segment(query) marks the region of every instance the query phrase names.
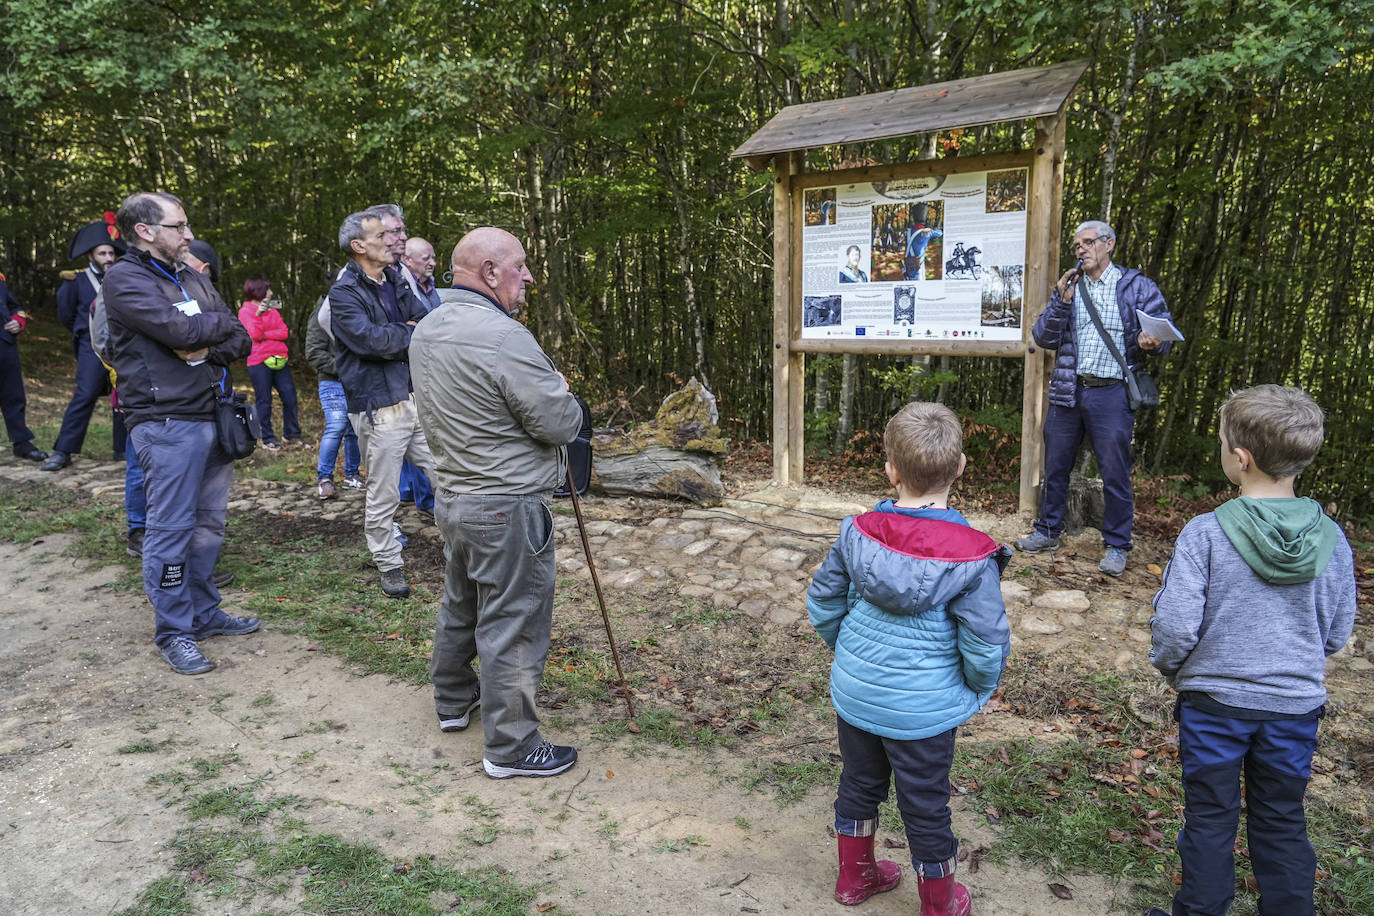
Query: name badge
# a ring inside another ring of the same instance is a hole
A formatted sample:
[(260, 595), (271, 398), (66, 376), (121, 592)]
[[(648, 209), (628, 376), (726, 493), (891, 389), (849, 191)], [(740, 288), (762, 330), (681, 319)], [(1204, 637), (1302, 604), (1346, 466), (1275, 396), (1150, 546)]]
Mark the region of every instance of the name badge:
[(186, 300), (172, 303), (172, 305), (184, 314), (188, 316), (194, 316), (202, 313), (197, 300), (193, 299)]

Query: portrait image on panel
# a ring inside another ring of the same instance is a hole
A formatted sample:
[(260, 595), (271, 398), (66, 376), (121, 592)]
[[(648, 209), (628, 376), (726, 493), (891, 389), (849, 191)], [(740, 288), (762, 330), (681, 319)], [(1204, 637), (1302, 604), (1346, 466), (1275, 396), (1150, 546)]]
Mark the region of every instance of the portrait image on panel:
[(926, 201), (922, 202), (878, 205), (872, 208), (872, 232), (871, 267), (874, 281), (891, 281), (937, 279), (941, 278), (944, 201)]
[(985, 327), (1021, 328), (1024, 278), (1024, 265), (989, 266), (982, 271), (981, 302), (981, 325)]
[(988, 172), (987, 177), (985, 211), (989, 213), (1022, 211), (1026, 210), (1027, 186), (1027, 170), (1023, 168)]
[(869, 274), (862, 268), (863, 254), (860, 245), (850, 245), (844, 250), (845, 262), (839, 269), (839, 283), (869, 283)]
[(805, 226), (835, 225), (836, 219), (835, 201), (836, 195), (836, 189), (832, 187), (806, 190), (804, 196)]
[(839, 326), (842, 320), (841, 297), (835, 294), (834, 296), (808, 296), (803, 299), (803, 323), (806, 328)]
[(949, 258), (945, 262), (945, 268), (944, 272), (946, 280), (976, 280), (980, 278), (982, 273), (981, 255), (982, 249), (970, 241), (955, 241)]
[(894, 287), (893, 312), (893, 321), (896, 326), (909, 327), (915, 324), (915, 309), (916, 287), (907, 285)]

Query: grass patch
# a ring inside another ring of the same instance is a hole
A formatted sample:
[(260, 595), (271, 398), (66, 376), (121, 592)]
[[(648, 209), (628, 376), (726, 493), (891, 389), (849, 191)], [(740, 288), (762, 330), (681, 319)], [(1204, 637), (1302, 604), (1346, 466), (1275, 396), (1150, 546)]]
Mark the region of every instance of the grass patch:
[(772, 789), (780, 808), (802, 801), (814, 789), (824, 786), (834, 786), (838, 784), (839, 767), (826, 761), (804, 760), (799, 762), (787, 763), (774, 761), (755, 768), (741, 776), (742, 787), (749, 791), (761, 790), (765, 786)]
[[(495, 869), (461, 870), (438, 863), (432, 856), (421, 855), (409, 860), (387, 858), (373, 846), (350, 842), (334, 834), (311, 832), (304, 823), (282, 812), (298, 803), (294, 796), (261, 798), (247, 787), (218, 788), (196, 795), (186, 807), (193, 819), (206, 821), (179, 830), (171, 844), (175, 874), (154, 880), (120, 916), (166, 916), (224, 910), (226, 900), (262, 913), (277, 905), (284, 912), (345, 913), (363, 916), (431, 916), (453, 912), (486, 916), (527, 916), (536, 891)], [(181, 773), (191, 782), (217, 767), (210, 765)]]

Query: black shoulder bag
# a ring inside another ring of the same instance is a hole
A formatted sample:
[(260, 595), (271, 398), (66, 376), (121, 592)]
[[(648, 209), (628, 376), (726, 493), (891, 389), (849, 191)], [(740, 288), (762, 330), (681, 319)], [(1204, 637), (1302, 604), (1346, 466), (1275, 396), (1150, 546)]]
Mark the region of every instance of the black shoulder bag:
[(1121, 368), (1127, 389), (1128, 407), (1133, 413), (1142, 407), (1154, 407), (1160, 404), (1160, 395), (1157, 385), (1146, 369), (1131, 370), (1119, 348), (1105, 329), (1094, 302), (1088, 290), (1085, 277), (1080, 274), (1078, 285), (1078, 291), (1082, 296), (1090, 317), (1103, 341)]
[(229, 387), (227, 369), (222, 368), (219, 383), (215, 388), (216, 408), (215, 418), (218, 444), (232, 459), (248, 458), (255, 450), (259, 431), (253, 405), (246, 404), (246, 395), (235, 392)]

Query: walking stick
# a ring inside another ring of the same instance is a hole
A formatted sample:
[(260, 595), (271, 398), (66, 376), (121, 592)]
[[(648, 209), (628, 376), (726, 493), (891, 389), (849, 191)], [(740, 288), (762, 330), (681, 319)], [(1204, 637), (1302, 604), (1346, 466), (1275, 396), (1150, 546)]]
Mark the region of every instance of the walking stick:
[(622, 668), (603, 595), (586, 532), (576, 484), (573, 480), (569, 469), (568, 489), (570, 493), (582, 544), (591, 576), (614, 662), (627, 709), (629, 721), (629, 731), (639, 732), (629, 690)]

